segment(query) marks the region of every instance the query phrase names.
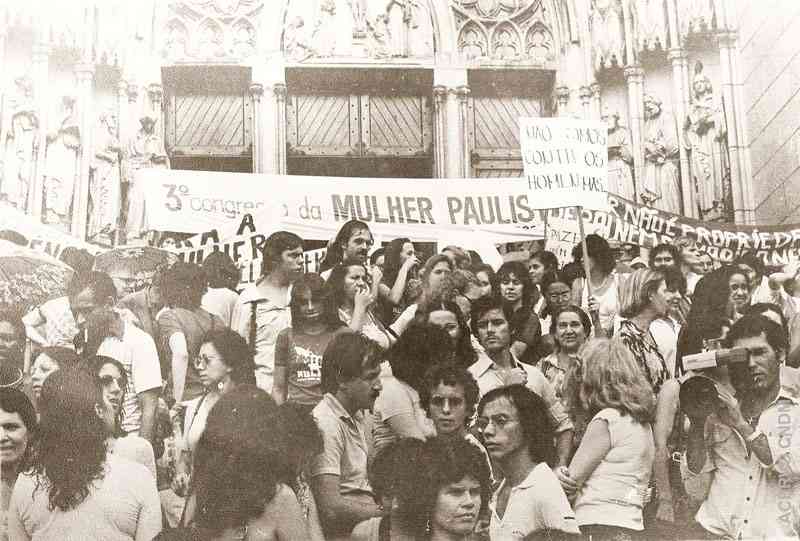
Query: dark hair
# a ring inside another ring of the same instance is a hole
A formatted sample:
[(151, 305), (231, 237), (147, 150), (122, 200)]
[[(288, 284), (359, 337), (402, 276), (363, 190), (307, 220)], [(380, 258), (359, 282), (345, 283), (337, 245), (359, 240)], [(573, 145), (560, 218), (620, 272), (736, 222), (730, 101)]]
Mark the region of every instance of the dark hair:
[(107, 273), (99, 271), (93, 271), (85, 273), (75, 272), (67, 288), (67, 296), (71, 299), (73, 299), (86, 289), (91, 290), (95, 301), (104, 303), (110, 298), (114, 303), (117, 298), (117, 291), (113, 281)]
[(38, 441), (34, 449), (35, 456), (32, 471), (39, 477), (36, 488), (48, 489), (49, 509), (71, 510), (83, 502), (89, 494), (94, 483), (103, 477), (106, 458), (106, 430), (96, 411), (96, 406), (102, 403), (102, 394), (92, 375), (82, 369), (62, 369), (51, 374), (44, 380), (39, 405), (41, 414)]
[(534, 253), (529, 256), (529, 261), (535, 259), (539, 261), (543, 266), (545, 268), (545, 272), (556, 272), (559, 266), (559, 262), (557, 256), (553, 253), (546, 250), (542, 250)]
[(439, 327), (425, 323), (413, 322), (386, 353), (391, 366), (394, 377), (420, 392), (425, 372), (431, 366), (449, 360), (453, 354), (448, 333)]
[[(586, 241), (588, 256), (593, 259), (605, 274), (609, 274), (615, 269), (616, 265), (614, 254), (610, 247), (609, 243), (603, 238), (596, 234), (590, 234), (586, 236)], [(578, 244), (579, 252), (581, 254), (583, 253)]]
[(729, 347), (733, 347), (737, 340), (747, 338), (758, 337), (763, 333), (768, 343), (776, 353), (780, 351), (784, 353), (788, 353), (788, 338), (779, 325), (765, 316), (758, 314), (748, 314), (743, 316), (733, 324), (728, 334), (727, 339)]
[(108, 364), (113, 365), (120, 373), (122, 384), (120, 385), (122, 393), (120, 397), (120, 406), (115, 422), (115, 437), (121, 437), (125, 435), (121, 428), (121, 424), (124, 416), (124, 408), (121, 406), (124, 402), (128, 384), (128, 377), (124, 366), (121, 362), (114, 358), (101, 355), (95, 355), (89, 359), (88, 365), (92, 375), (94, 376), (97, 384), (100, 388), (102, 397), (102, 386), (99, 380), (99, 374), (102, 368)]
[(539, 285), (540, 291), (545, 300), (540, 316), (543, 318), (552, 315), (552, 308), (548, 299), (547, 292), (550, 286), (556, 283), (564, 283), (570, 290), (570, 297), (571, 293), (572, 284), (564, 274), (560, 272), (545, 272)]
[(441, 254), (444, 255), (444, 252), (449, 251), (454, 255), (451, 261), (454, 268), (469, 268), (471, 262), (470, 255), (461, 247), (454, 245), (448, 245), (441, 250)]
[(379, 257), (384, 256), (384, 267), (385, 265), (385, 257), (386, 253), (385, 249), (382, 247), (375, 250), (374, 250), (370, 256), (369, 260), (371, 265), (375, 265), (376, 264)]
[(497, 272), (497, 278), (496, 295), (501, 297), (500, 290), (501, 282), (513, 276), (522, 283), (523, 288), (522, 295), (522, 307), (519, 311), (523, 311), (527, 314), (531, 313), (533, 303), (538, 296), (538, 290), (532, 280), (525, 264), (520, 261), (512, 261), (503, 263)]
[(456, 318), (461, 334), (455, 349), (455, 361), (459, 366), (469, 367), (476, 361), (478, 356), (473, 347), (470, 336), (471, 332), (464, 315), (461, 310), (455, 302), (448, 300), (441, 300), (441, 301), (425, 303), (419, 306), (415, 319), (423, 323), (429, 323), (429, 317), (432, 312), (441, 311), (447, 311), (453, 314)]
[(336, 393), (340, 381), (351, 381), (361, 376), (364, 371), (377, 367), (382, 359), (383, 351), (379, 345), (360, 333), (347, 332), (334, 337), (326, 348), (323, 355), (321, 375), (321, 383), (323, 392)]
[(412, 242), (407, 238), (394, 238), (388, 245), (385, 250), (384, 268), (383, 281), (389, 288), (393, 287), (402, 264), (401, 257), (404, 245)]
[(383, 498), (391, 497), (397, 493), (405, 494), (416, 482), (414, 475), (415, 471), (407, 467), (409, 463), (417, 463), (425, 441), (415, 438), (408, 437), (395, 440), (378, 451), (369, 469), (368, 475), (376, 503), (380, 504)]
[(478, 320), (486, 313), (492, 310), (498, 309), (502, 311), (510, 326), (511, 325), (513, 314), (507, 304), (499, 297), (493, 295), (479, 299), (472, 304), (471, 330), (474, 336), (478, 337)]
[(501, 398), (505, 398), (514, 405), (517, 411), (517, 417), (523, 431), (523, 436), (528, 443), (528, 447), (531, 459), (535, 462), (544, 462), (552, 466), (554, 457), (553, 432), (553, 426), (548, 414), (548, 406), (540, 396), (520, 383), (494, 389), (486, 393), (482, 398), (478, 406), (479, 417), (487, 404)]
[(95, 256), (91, 254), (88, 250), (77, 248), (72, 246), (68, 246), (62, 250), (59, 256), (60, 260), (69, 266), (77, 273), (87, 273), (91, 271), (94, 265), (95, 260)]
[(301, 405), (296, 403), (287, 401), (279, 406), (277, 428), (278, 439), (284, 443), (282, 482), (294, 489), (298, 489), (297, 483), (301, 470), (304, 458), (317, 455), (323, 451), (323, 438), (320, 430), (311, 412)]
[(444, 262), (448, 264), (451, 272), (454, 270), (454, 266), (451, 260), (446, 255), (440, 254), (436, 254), (427, 259), (424, 265), (421, 273), (425, 288), (427, 291), (429, 288), (429, 284), (430, 274), (437, 265)]
[(326, 283), (328, 303), (331, 305), (328, 309), (338, 317), (338, 310), (345, 302), (345, 298), (344, 281), (350, 267), (355, 266), (361, 267), (365, 272), (366, 283), (370, 283), (370, 276), (367, 268), (365, 264), (355, 259), (348, 259), (333, 267)]
[(43, 354), (46, 355), (53, 360), (59, 365), (59, 369), (78, 368), (81, 362), (80, 356), (73, 350), (65, 347), (55, 346), (43, 347), (36, 356), (36, 359)]
[(672, 256), (675, 267), (681, 267), (682, 259), (679, 249), (671, 244), (663, 243), (656, 246), (650, 251), (649, 258), (649, 267), (653, 269), (656, 255), (663, 252), (668, 252)]
[(471, 269), (476, 276), (482, 272), (486, 274), (492, 287), (492, 291), (494, 291), (496, 287), (497, 278), (494, 270), (491, 265), (484, 263), (480, 263), (482, 264), (473, 265)]
[(209, 413), (205, 430), (198, 443), (195, 454), (193, 480), (197, 503), (197, 522), (201, 528), (212, 534), (244, 524), (250, 519), (261, 515), (266, 504), (276, 495), (277, 485), (281, 480), (283, 443), (275, 434), (275, 428), (278, 423), (278, 407), (269, 394), (253, 385), (242, 385), (222, 396)]
[(195, 310), (200, 308), (203, 295), (206, 290), (206, 277), (201, 267), (195, 263), (177, 262), (165, 271), (161, 287), (161, 292), (166, 306), (173, 308), (183, 308), (189, 310)]
[[(36, 434), (38, 426), (36, 412), (31, 400), (20, 390), (13, 388), (0, 388), (0, 409), (8, 413), (17, 413), (21, 419), (25, 427), (29, 434), (28, 447), (31, 448), (31, 440), (33, 440)], [(25, 455), (30, 452), (26, 448)], [(25, 462), (25, 456), (22, 461)]]
[(563, 313), (573, 313), (578, 315), (584, 329), (587, 339), (591, 338), (592, 324), (589, 316), (581, 307), (571, 304), (556, 312), (551, 319), (551, 327), (549, 331), (551, 335), (555, 336), (555, 332), (557, 328), (558, 317)]
[(683, 297), (686, 293), (687, 289), (687, 282), (686, 278), (678, 266), (672, 266), (660, 270), (664, 277), (664, 280), (667, 290), (672, 291), (678, 291)]
[(449, 484), (459, 482), (466, 477), (471, 477), (479, 483), (481, 491), (481, 506), (479, 516), (485, 514), (491, 494), (491, 480), (489, 466), (486, 456), (477, 446), (461, 438), (442, 438), (436, 437), (426, 441), (413, 453), (415, 449), (406, 445), (406, 460), (401, 453), (395, 453), (396, 476), (392, 491), (397, 503), (396, 511), (401, 520), (413, 529), (415, 539), (427, 539), (426, 527), (434, 514), (440, 490)]
[(208, 343), (212, 344), (222, 358), (225, 365), (231, 369), (230, 377), (232, 382), (238, 385), (243, 384), (255, 384), (255, 367), (252, 349), (241, 335), (225, 326), (210, 329), (206, 332), (201, 341), (201, 345)]
[(205, 274), (208, 288), (224, 288), (237, 285), (239, 281), (239, 270), (233, 260), (227, 253), (220, 251), (215, 251), (203, 260), (202, 267)]
[(789, 335), (788, 322), (780, 306), (773, 303), (756, 303), (749, 306), (745, 309), (745, 314), (749, 314), (762, 315), (766, 312), (772, 312), (777, 313), (781, 321), (781, 327), (788, 338)]
[(347, 222), (341, 227), (332, 243), (329, 244), (324, 258), (320, 265), (320, 272), (323, 272), (342, 262), (344, 256), (344, 252), (341, 246), (347, 244), (355, 231), (365, 230), (370, 231), (368, 225), (364, 222), (353, 219)]
[(290, 306), (292, 327), (299, 332), (303, 332), (304, 321), (299, 312), (301, 300), (305, 297), (309, 297), (313, 300), (317, 300), (322, 301), (324, 311), (322, 318), (330, 330), (334, 330), (344, 325), (339, 319), (337, 310), (333, 310), (328, 298), (331, 292), (326, 286), (325, 282), (319, 274), (313, 273), (304, 273), (293, 285), (291, 295)]
[(6, 241), (10, 242), (19, 246), (27, 246), (29, 241), (26, 237), (17, 231), (8, 229), (3, 229), (5, 230), (0, 230), (0, 240)]
[[(741, 264), (746, 265), (753, 269), (759, 277), (763, 277), (765, 273), (765, 266), (761, 258), (751, 252), (748, 252), (737, 257), (733, 262), (734, 266)], [(760, 284), (750, 284), (752, 290)]]
[(15, 334), (19, 337), (21, 344), (24, 343), (27, 337), (26, 328), (20, 316), (16, 311), (10, 310), (0, 310), (0, 322), (5, 322), (10, 324), (14, 329)]
[(272, 272), (279, 266), (283, 252), (296, 249), (298, 247), (302, 249), (304, 245), (302, 238), (293, 233), (285, 231), (279, 231), (270, 235), (266, 240), (262, 250), (262, 267), (261, 274), (264, 276)]
[(460, 386), (464, 389), (465, 406), (467, 414), (465, 421), (468, 426), (474, 416), (480, 396), (478, 384), (469, 370), (452, 363), (442, 363), (431, 367), (425, 372), (424, 383), (419, 390), (420, 402), (421, 406), (426, 413), (430, 414), (430, 399), (435, 388), (440, 384), (448, 386)]

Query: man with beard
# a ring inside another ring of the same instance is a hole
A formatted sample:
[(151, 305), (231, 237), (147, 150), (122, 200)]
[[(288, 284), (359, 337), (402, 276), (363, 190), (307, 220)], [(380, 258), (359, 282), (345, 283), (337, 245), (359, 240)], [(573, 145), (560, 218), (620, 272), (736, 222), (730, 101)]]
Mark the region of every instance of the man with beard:
[(322, 363), (322, 388), (325, 394), (313, 413), (323, 438), (323, 450), (313, 459), (310, 471), (311, 484), (327, 539), (347, 539), (354, 526), (360, 522), (380, 515), (381, 511), (374, 502), (372, 489), (367, 476), (367, 466), (372, 432), (369, 413), (382, 388), (380, 377), (380, 347), (361, 334), (347, 332), (335, 337), (325, 350)]
[(688, 440), (687, 461), (691, 474), (711, 471), (712, 479), (708, 494), (696, 516), (696, 520), (704, 531), (720, 538), (753, 539), (797, 539), (800, 531), (800, 395), (798, 391), (796, 370), (781, 366), (785, 359), (788, 339), (780, 326), (761, 315), (745, 315), (733, 325), (728, 335), (730, 347), (747, 349), (749, 356), (746, 364), (729, 366), (735, 397), (717, 386), (717, 406), (711, 411), (694, 411)]
[(659, 244), (650, 251), (649, 260), (649, 268), (656, 271), (661, 271), (667, 267), (673, 267), (678, 268), (681, 262), (680, 255), (678, 248), (670, 244)]
[[(358, 220), (350, 220), (344, 224), (328, 247), (325, 258), (320, 265), (321, 276), (327, 280), (333, 267), (346, 260), (356, 259), (369, 268), (368, 258), (370, 250), (374, 243), (374, 238), (367, 224)], [(373, 281), (377, 281), (373, 275)]]

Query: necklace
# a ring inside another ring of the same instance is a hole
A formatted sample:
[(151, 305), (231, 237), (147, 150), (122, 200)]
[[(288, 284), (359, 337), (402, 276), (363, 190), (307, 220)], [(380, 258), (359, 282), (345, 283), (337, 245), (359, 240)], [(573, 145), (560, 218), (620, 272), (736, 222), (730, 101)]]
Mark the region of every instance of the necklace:
[(608, 274), (603, 279), (599, 285), (596, 285), (592, 280), (590, 275), (590, 277), (588, 281), (592, 289), (592, 290), (596, 290), (601, 289), (605, 286), (611, 276), (612, 275)]

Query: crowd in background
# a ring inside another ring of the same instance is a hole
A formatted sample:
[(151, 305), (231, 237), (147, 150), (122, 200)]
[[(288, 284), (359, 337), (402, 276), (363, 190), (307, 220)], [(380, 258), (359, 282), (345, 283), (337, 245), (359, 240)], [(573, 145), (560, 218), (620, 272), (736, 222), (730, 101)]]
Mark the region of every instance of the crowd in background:
[[(646, 258), (635, 245), (612, 246), (593, 234), (563, 267), (553, 254), (542, 249), (492, 268), (475, 253), (450, 245), (432, 256), (404, 237), (377, 248), (367, 224), (351, 220), (331, 239), (320, 273), (303, 273), (304, 239), (279, 230), (265, 240), (261, 278), (238, 293), (239, 268), (220, 251), (198, 264), (179, 262), (161, 269), (142, 290), (126, 294), (112, 276), (93, 270), (89, 254), (71, 252), (67, 262), (76, 270), (66, 294), (23, 314), (11, 306), (0, 314), (0, 459), (2, 463), (2, 540), (303, 539), (403, 540), (632, 539), (796, 539), (800, 534), (800, 343), (800, 282), (797, 265), (768, 270), (756, 255), (744, 254), (730, 264), (718, 265), (688, 237), (651, 248)], [(22, 363), (26, 339), (32, 346), (32, 365), (27, 374)]]

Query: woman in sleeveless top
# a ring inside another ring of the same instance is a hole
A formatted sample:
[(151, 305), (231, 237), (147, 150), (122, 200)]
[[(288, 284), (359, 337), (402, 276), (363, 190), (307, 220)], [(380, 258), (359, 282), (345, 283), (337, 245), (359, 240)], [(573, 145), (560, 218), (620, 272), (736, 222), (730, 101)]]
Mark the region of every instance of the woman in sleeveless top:
[[(602, 331), (609, 338), (613, 333), (615, 319), (619, 308), (618, 293), (619, 284), (617, 275), (614, 271), (615, 267), (615, 262), (613, 254), (607, 241), (596, 234), (588, 234), (586, 240), (589, 269), (589, 277), (578, 278), (572, 283), (573, 302), (591, 314), (596, 326), (595, 332)], [(591, 295), (588, 294), (591, 287)]]

